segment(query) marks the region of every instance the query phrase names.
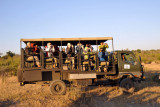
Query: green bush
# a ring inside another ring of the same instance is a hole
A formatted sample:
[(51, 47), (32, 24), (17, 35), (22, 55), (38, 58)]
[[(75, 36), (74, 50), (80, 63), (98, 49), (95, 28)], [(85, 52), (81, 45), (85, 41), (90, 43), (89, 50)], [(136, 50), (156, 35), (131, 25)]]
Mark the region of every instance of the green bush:
[(136, 52), (141, 53), (141, 50), (139, 49), (136, 50), (138, 51)]
[(5, 70), (3, 71), (7, 72), (7, 74), (13, 75), (17, 75), (17, 69), (20, 64), (20, 56), (16, 56), (12, 57), (8, 57), (8, 59), (0, 58), (0, 69)]
[(160, 56), (158, 56), (157, 60), (160, 60)]

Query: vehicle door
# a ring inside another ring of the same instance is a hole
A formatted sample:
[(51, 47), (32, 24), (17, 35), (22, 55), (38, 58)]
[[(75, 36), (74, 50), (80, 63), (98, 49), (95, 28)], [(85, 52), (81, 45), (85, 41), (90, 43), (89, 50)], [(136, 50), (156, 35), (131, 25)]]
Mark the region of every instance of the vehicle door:
[(134, 52), (120, 52), (119, 55), (119, 71), (122, 72), (140, 72), (141, 68), (141, 64), (139, 60), (137, 60), (137, 59), (133, 53)]

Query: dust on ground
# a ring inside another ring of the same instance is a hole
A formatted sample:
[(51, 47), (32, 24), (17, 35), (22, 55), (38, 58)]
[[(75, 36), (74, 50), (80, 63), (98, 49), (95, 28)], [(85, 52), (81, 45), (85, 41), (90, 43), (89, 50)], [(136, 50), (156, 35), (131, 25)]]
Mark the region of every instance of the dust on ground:
[(160, 105), (160, 83), (152, 81), (152, 76), (156, 73), (160, 73), (160, 64), (156, 64), (152, 63), (153, 64), (144, 64), (145, 70), (146, 81), (144, 81), (140, 84), (134, 84), (136, 85), (136, 89), (135, 93), (131, 94), (124, 94), (119, 90), (117, 86), (101, 86), (103, 87), (96, 86), (92, 86), (84, 88), (78, 88), (72, 87), (67, 89), (67, 91), (66, 95), (56, 96), (57, 95), (52, 95), (50, 91), (48, 86), (44, 86), (37, 84), (29, 84), (22, 87), (21, 87), (17, 81), (17, 77), (8, 77), (4, 79), (0, 78), (0, 106), (8, 106), (12, 107), (17, 106), (17, 107), (21, 106), (26, 107), (30, 106), (37, 107), (45, 106), (48, 107), (52, 106), (53, 107), (107, 107), (105, 106), (114, 107), (151, 107), (151, 106), (155, 107), (159, 107)]

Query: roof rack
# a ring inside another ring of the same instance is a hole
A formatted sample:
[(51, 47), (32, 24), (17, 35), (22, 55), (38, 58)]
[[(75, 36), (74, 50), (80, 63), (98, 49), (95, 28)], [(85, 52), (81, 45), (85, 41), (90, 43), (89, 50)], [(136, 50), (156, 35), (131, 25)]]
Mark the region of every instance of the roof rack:
[(38, 42), (45, 41), (85, 41), (89, 40), (87, 41), (98, 40), (113, 40), (113, 38), (111, 37), (90, 37), (86, 38), (46, 38), (32, 39), (21, 39), (22, 42), (37, 42), (40, 41)]

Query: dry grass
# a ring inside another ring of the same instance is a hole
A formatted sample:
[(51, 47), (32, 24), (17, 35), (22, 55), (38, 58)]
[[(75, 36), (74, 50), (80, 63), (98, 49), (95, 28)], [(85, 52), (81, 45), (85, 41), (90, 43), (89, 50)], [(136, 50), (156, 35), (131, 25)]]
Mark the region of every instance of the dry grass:
[(160, 83), (154, 82), (153, 82), (151, 78), (154, 73), (156, 72), (160, 72), (160, 65), (156, 64), (145, 64), (145, 68), (146, 72), (145, 71), (146, 80), (140, 84), (136, 84), (136, 92), (131, 95), (123, 94), (119, 91), (117, 86), (105, 86), (101, 87), (97, 86), (92, 86), (84, 88), (73, 88), (75, 87), (68, 88), (66, 95), (62, 96), (54, 96), (50, 93), (49, 88), (48, 86), (42, 86), (38, 84), (31, 84), (20, 87), (16, 77), (9, 77), (5, 79), (6, 80), (2, 82), (2, 78), (0, 78), (0, 106), (27, 106), (41, 107), (45, 106), (50, 107), (50, 106), (55, 107), (70, 107), (68, 106), (75, 107), (104, 107), (108, 106), (115, 107), (115, 106), (122, 107), (128, 107), (126, 106), (135, 107), (140, 107), (145, 106), (143, 107), (156, 106), (160, 106)]

